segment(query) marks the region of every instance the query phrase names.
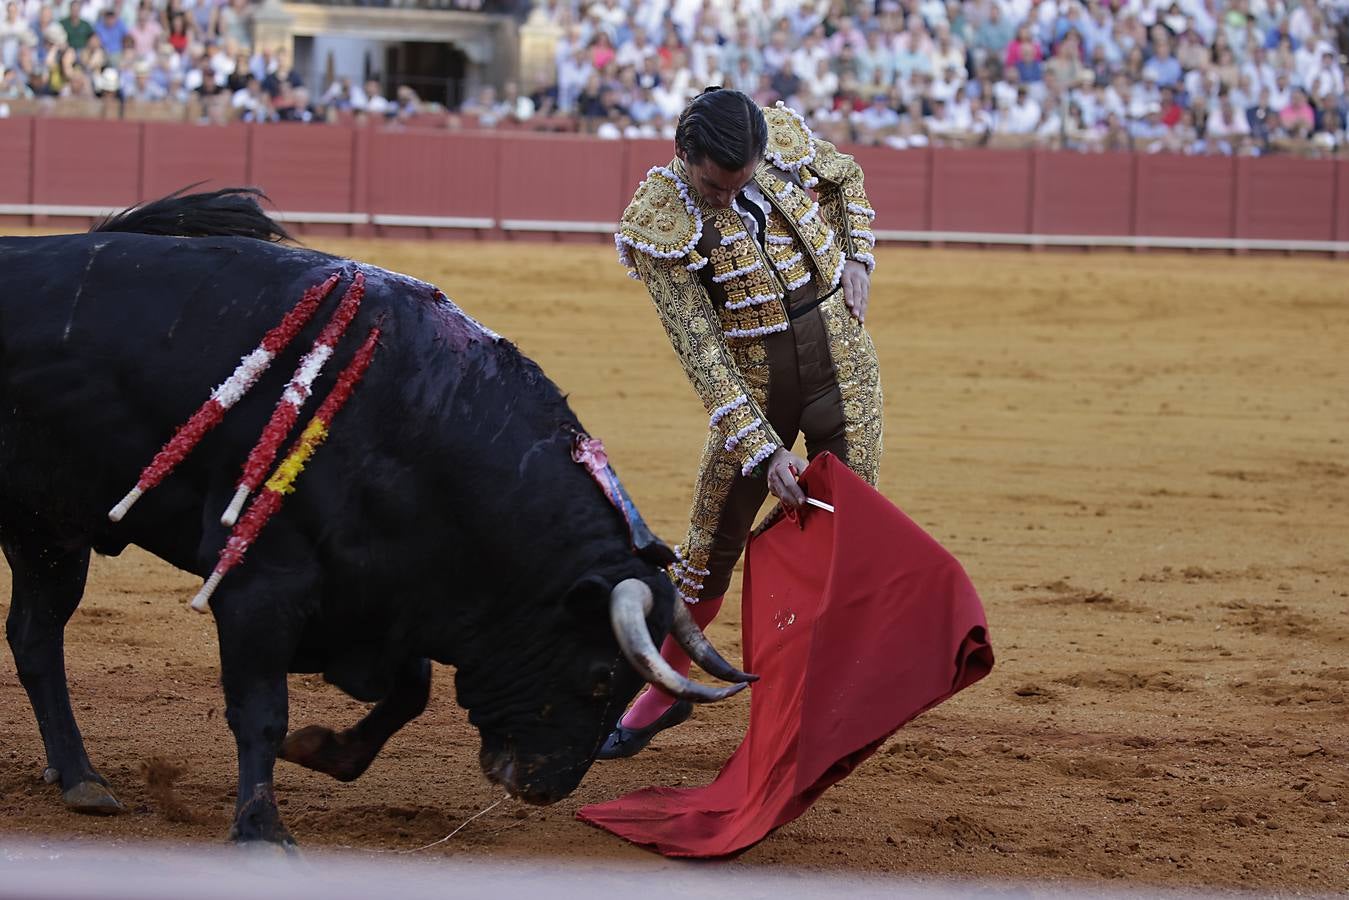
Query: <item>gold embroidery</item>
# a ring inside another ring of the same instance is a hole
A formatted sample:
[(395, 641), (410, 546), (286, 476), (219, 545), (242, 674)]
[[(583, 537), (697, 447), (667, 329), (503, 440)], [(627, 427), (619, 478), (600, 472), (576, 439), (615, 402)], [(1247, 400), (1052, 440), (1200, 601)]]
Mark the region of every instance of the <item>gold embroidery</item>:
[[(634, 266), (649, 290), (671, 343), (709, 414), (720, 413), (711, 438), (731, 446), (723, 451), (741, 466), (749, 465), (764, 448), (781, 443), (739, 370), (739, 360), (731, 354), (721, 330), (724, 313), (712, 309), (711, 301), (701, 283), (689, 278), (680, 261), (658, 260), (645, 254), (634, 254)], [(740, 402), (741, 397), (748, 398), (750, 402)]]
[(701, 230), (701, 222), (690, 212), (680, 191), (681, 186), (667, 169), (652, 171), (638, 188), (619, 223), (620, 239), (641, 251), (665, 257), (675, 254), (682, 255), (693, 249)]
[(768, 128), (767, 155), (786, 169), (794, 169), (810, 158), (813, 152), (813, 137), (801, 119), (783, 105), (763, 109)]
[(836, 371), (844, 414), (847, 449), (847, 465), (870, 484), (876, 484), (883, 447), (883, 394), (880, 381), (878, 360), (870, 337), (865, 329), (848, 311), (840, 296), (836, 295), (820, 306), (829, 342), (830, 352)]

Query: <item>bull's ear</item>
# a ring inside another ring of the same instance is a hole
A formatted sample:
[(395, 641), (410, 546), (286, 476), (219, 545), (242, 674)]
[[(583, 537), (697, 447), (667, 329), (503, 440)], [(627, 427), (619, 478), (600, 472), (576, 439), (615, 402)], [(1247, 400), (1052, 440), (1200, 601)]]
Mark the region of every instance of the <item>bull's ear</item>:
[(664, 568), (674, 563), (677, 557), (671, 548), (658, 538), (648, 532), (649, 540), (640, 544), (635, 548), (639, 558), (646, 562), (654, 564)]
[(607, 580), (598, 575), (591, 574), (578, 579), (567, 591), (564, 602), (569, 611), (576, 614), (591, 614), (596, 610), (607, 610), (612, 587)]

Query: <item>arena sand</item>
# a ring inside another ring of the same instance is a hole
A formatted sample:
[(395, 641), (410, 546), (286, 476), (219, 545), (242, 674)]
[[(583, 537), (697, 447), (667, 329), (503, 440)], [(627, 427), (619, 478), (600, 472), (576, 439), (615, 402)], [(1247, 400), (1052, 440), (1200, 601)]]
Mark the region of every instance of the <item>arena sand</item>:
[[(729, 865), (781, 864), (924, 877), (1120, 880), (1134, 884), (1206, 885), (1292, 892), (1349, 889), (1349, 298), (1346, 264), (1323, 260), (1160, 255), (1074, 255), (882, 250), (868, 322), (882, 356), (887, 421), (882, 490), (961, 558), (984, 597), (999, 662), (992, 676), (904, 729), (809, 812)], [(199, 582), (136, 550), (94, 562), (87, 596), (66, 633), (73, 698), (92, 756), (129, 808), (108, 820), (67, 814), (40, 776), (44, 756), (8, 651), (0, 653), (0, 826), (9, 837), (48, 835), (221, 842), (229, 823), (235, 778), (233, 742), (223, 718), (212, 622), (185, 607)], [(315, 245), (430, 280), (538, 361), (567, 393), (585, 425), (602, 438), (649, 522), (671, 541), (680, 537), (706, 420), (675, 361), (648, 300), (601, 246), (315, 240)], [(282, 763), (276, 773), (282, 811), (301, 844), (389, 852), (434, 842), (500, 796), (477, 771), (477, 738), (453, 700), (451, 672), (438, 668), (431, 709), (397, 736), (362, 780), (346, 786)], [(707, 783), (739, 741), (749, 705), (742, 699), (704, 710), (634, 760), (598, 764), (571, 798), (543, 810), (505, 802), (426, 855), (641, 860), (674, 867), (574, 819), (577, 807), (651, 784)], [(349, 725), (364, 709), (315, 677), (292, 677), (292, 724)], [(738, 656), (739, 618), (733, 602), (711, 632), (722, 649)], [(8, 610), (9, 578), (2, 579), (0, 612)]]

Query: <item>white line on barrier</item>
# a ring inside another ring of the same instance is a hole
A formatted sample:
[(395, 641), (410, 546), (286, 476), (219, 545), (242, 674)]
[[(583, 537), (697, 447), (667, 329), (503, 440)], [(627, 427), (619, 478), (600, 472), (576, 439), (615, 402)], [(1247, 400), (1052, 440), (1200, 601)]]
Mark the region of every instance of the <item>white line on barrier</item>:
[(613, 233), (617, 227), (617, 221), (607, 222), (551, 220), (511, 219), (502, 219), (501, 224), (502, 230), (535, 231), (551, 231), (577, 233)]
[(1085, 246), (1174, 249), (1261, 250), (1313, 252), (1349, 253), (1349, 242), (1325, 241), (1155, 236), (1032, 234), (949, 231), (914, 231), (877, 229), (873, 232), (879, 241), (918, 243), (973, 243), (1030, 246)]
[(496, 219), (489, 217), (466, 217), (387, 214), (375, 214), (370, 217), (373, 224), (379, 226), (399, 226), (472, 229), (490, 229), (496, 226)]
[[(1305, 252), (1349, 254), (1349, 241), (1330, 241), (1191, 237), (1154, 235), (1146, 236), (1066, 234), (1033, 234), (957, 231), (920, 231), (875, 229), (877, 241), (901, 243), (957, 243), (1026, 246), (1105, 247), (1103, 248)], [(506, 231), (581, 233), (608, 233), (615, 229), (617, 223), (573, 220), (496, 219), (489, 217), (432, 216), (347, 212), (275, 211), (268, 213), (279, 221), (296, 223), (401, 226), (438, 228), (491, 229), (498, 226)], [(32, 204), (0, 204), (0, 215), (99, 218), (121, 211), (124, 207), (110, 206)]]

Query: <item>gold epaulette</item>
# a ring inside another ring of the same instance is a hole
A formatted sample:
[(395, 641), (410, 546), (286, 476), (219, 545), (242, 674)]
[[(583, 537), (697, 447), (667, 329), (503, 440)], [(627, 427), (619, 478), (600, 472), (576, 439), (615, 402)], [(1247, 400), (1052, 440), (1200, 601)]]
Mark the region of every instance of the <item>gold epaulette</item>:
[(793, 110), (787, 107), (781, 100), (776, 105), (763, 110), (768, 126), (766, 157), (780, 168), (790, 172), (798, 172), (802, 167), (811, 163), (815, 154), (815, 144), (813, 134), (803, 118)]
[(702, 235), (702, 215), (690, 195), (687, 187), (669, 167), (652, 167), (621, 217), (615, 239), (621, 263), (631, 269), (631, 251), (636, 250), (660, 259), (678, 259), (692, 253)]

